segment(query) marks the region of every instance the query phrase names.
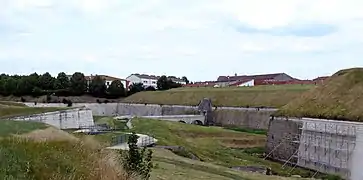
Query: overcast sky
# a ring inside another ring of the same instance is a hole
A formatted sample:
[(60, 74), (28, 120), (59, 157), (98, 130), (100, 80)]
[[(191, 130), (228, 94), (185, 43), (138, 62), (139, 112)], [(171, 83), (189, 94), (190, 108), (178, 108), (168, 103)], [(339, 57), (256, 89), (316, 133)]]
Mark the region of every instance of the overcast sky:
[(142, 73), (160, 75), (186, 76), (193, 81), (204, 80), (214, 80), (220, 75), (273, 73), (285, 72), (295, 77), (305, 79), (332, 74), (340, 69), (363, 66), (363, 0), (188, 0), (0, 0), (0, 72), (14, 74), (28, 74), (32, 72), (49, 72), (54, 75), (61, 71), (68, 73), (79, 71), (89, 74), (105, 74), (125, 78), (132, 73)]

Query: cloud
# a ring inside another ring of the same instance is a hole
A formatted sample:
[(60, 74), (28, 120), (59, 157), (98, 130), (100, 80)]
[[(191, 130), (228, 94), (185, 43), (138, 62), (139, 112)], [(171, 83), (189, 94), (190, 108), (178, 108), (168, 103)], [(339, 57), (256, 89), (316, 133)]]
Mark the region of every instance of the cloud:
[(339, 69), (354, 66), (362, 66), (363, 62), (359, 59), (363, 45), (363, 12), (359, 7), (363, 6), (363, 1), (353, 0), (344, 1), (338, 0), (277, 0), (273, 1), (259, 0), (187, 0), (181, 1), (171, 0), (39, 0), (2, 0), (0, 4), (0, 55), (1, 71), (9, 73), (23, 73), (36, 71), (56, 73), (63, 70), (69, 72), (82, 70), (86, 73), (101, 73), (124, 77), (136, 72), (182, 76), (186, 75), (193, 80), (214, 80), (218, 75), (284, 72), (302, 78), (312, 78), (316, 76), (330, 74)]

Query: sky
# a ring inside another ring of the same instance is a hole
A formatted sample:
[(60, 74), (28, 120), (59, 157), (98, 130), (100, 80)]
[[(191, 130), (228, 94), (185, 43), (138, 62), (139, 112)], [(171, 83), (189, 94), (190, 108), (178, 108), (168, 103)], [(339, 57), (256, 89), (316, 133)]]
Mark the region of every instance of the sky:
[(221, 0), (0, 0), (0, 73), (17, 74), (43, 73), (48, 72), (55, 76), (59, 72), (82, 72), (86, 75), (95, 74), (102, 74), (125, 78), (132, 73), (163, 75), (186, 76), (193, 81), (216, 80), (219, 75), (246, 75), (284, 72), (294, 77), (302, 79), (310, 79), (320, 76), (330, 75), (341, 69), (363, 66), (363, 19), (363, 0)]

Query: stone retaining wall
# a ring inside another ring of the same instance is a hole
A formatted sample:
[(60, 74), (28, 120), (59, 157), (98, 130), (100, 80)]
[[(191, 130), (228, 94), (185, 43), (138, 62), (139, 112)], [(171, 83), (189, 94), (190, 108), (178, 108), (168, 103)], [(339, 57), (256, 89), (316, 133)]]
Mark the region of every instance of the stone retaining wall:
[(42, 122), (56, 127), (62, 129), (76, 129), (82, 126), (93, 126), (94, 124), (92, 112), (92, 110), (83, 108), (78, 108), (74, 109), (66, 110), (36, 114), (25, 116), (21, 116), (13, 118), (10, 119), (12, 120), (23, 121), (31, 121)]
[(363, 123), (307, 118), (273, 118), (270, 122), (266, 147), (266, 153), (273, 159), (294, 164), (306, 168), (315, 170), (323, 173), (338, 174), (345, 178), (355, 180), (363, 179), (363, 175), (359, 169), (363, 165), (363, 161), (355, 160), (354, 156), (358, 158), (363, 157), (363, 142), (360, 141), (363, 139)]
[[(146, 104), (113, 103), (102, 104), (96, 103), (74, 103), (73, 106), (76, 107), (86, 107), (92, 110), (93, 115), (100, 116), (120, 116), (124, 115), (143, 116), (152, 116), (175, 115), (200, 115), (200, 113), (197, 106), (166, 105)], [(211, 115), (213, 120), (215, 124), (223, 126), (234, 126), (246, 128), (259, 129), (268, 129), (269, 116), (276, 110), (274, 109), (247, 108), (229, 107), (218, 107), (212, 111)], [(54, 103), (50, 104), (42, 103), (37, 103), (37, 106), (33, 103), (25, 103), (26, 105), (34, 107), (64, 107), (67, 105), (60, 103)]]

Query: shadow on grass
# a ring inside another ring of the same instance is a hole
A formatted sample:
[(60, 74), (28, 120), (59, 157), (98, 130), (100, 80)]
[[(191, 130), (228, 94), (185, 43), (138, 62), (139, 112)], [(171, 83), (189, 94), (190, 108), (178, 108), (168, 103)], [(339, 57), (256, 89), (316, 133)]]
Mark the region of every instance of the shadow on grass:
[(224, 127), (224, 129), (236, 131), (240, 132), (244, 132), (254, 134), (267, 135), (267, 130), (255, 129), (242, 128), (238, 127)]

